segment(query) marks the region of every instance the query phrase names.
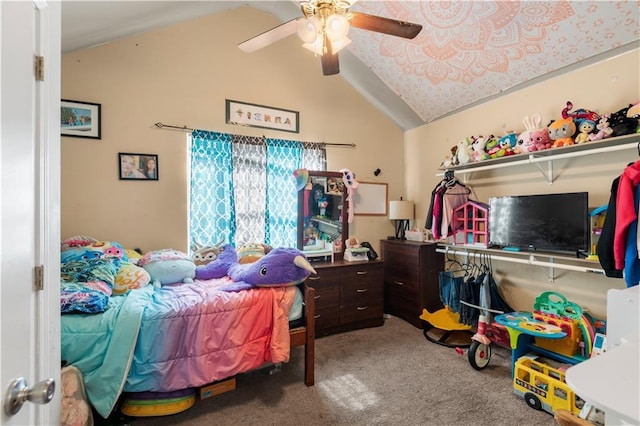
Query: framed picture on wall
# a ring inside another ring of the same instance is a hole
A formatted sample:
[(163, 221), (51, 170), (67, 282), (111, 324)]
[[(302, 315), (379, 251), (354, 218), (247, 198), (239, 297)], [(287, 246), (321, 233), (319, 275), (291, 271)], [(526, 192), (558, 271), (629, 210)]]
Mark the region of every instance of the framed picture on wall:
[(61, 102), (61, 135), (65, 136), (85, 138), (101, 139), (101, 104), (62, 99)]
[(126, 153), (118, 153), (119, 175), (119, 180), (159, 180), (158, 155), (154, 154)]

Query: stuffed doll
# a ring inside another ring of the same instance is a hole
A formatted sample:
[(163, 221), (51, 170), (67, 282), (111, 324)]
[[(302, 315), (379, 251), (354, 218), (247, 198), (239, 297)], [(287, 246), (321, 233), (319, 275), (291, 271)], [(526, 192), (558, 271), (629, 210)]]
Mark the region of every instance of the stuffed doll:
[(349, 202), (348, 207), (348, 223), (352, 223), (354, 214), (353, 203), (353, 196), (359, 184), (354, 173), (347, 169), (341, 169), (340, 171), (343, 175), (343, 181), (345, 186), (347, 190), (347, 201)]
[(552, 145), (547, 128), (541, 126), (541, 118), (539, 114), (534, 114), (530, 117), (526, 115), (523, 119), (523, 123), (525, 126), (525, 131), (517, 136), (516, 147), (513, 149), (518, 153), (522, 153), (533, 152), (551, 148)]
[(467, 137), (458, 143), (457, 148), (457, 154), (458, 164), (462, 165), (471, 162), (473, 151), (472, 146), (472, 142), (471, 138)]
[(478, 138), (475, 138), (472, 144), (472, 161), (475, 162), (486, 160), (490, 158), (488, 153), (486, 151), (487, 138), (483, 136), (479, 136)]
[(233, 280), (232, 284), (220, 288), (225, 291), (235, 292), (256, 287), (268, 287), (296, 285), (303, 281), (312, 273), (316, 273), (302, 251), (292, 248), (275, 248), (265, 255), (252, 263), (240, 264), (235, 250), (230, 245), (226, 245), (220, 255), (215, 261), (203, 266), (199, 266), (196, 270), (196, 278), (205, 280), (227, 276)]
[(193, 261), (196, 266), (204, 265), (216, 259), (219, 254), (222, 250), (222, 245), (223, 241), (222, 240), (216, 244), (212, 246), (205, 246), (195, 242), (192, 245), (192, 253), (191, 257)]
[(601, 140), (612, 136), (613, 130), (609, 124), (609, 115), (605, 114), (600, 119), (596, 125), (597, 132), (588, 136), (591, 141)]
[(635, 133), (637, 129), (639, 121), (638, 118), (632, 117), (627, 116), (628, 112), (633, 106), (631, 103), (629, 106), (619, 110), (611, 114), (609, 122), (613, 131), (612, 136), (620, 136)]
[(178, 283), (192, 283), (195, 276), (196, 266), (190, 257), (184, 253), (173, 249), (164, 249), (146, 253), (140, 260), (138, 265), (144, 268), (149, 274), (154, 287), (158, 288), (163, 285)]
[(578, 130), (578, 133), (575, 138), (575, 143), (578, 144), (585, 143), (591, 140), (590, 137), (596, 128), (596, 123), (591, 120), (585, 119), (581, 120), (577, 126)]

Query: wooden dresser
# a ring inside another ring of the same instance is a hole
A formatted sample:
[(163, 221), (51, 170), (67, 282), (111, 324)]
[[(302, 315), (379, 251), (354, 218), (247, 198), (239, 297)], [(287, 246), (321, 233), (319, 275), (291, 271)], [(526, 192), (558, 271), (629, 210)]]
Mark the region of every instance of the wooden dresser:
[(320, 336), (367, 327), (379, 326), (383, 325), (383, 265), (382, 261), (350, 262), (341, 260), (333, 262), (312, 263), (318, 275), (311, 275), (307, 280), (307, 284), (315, 289), (315, 328), (316, 336)]
[(416, 242), (404, 240), (381, 240), (381, 255), (384, 266), (384, 312), (402, 318), (417, 327), (422, 328), (422, 322), (419, 318), (424, 307), (431, 313), (443, 308), (439, 294), (438, 274), (443, 268), (443, 255), (436, 252), (436, 244), (427, 242)]

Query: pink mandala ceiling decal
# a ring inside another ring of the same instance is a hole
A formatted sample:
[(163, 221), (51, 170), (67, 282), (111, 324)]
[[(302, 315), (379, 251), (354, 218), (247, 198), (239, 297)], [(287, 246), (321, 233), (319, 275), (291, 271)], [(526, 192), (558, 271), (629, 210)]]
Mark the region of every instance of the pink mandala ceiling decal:
[(349, 33), (353, 41), (348, 48), (396, 93), (402, 94), (403, 98), (426, 122), (454, 110), (597, 54), (639, 40), (638, 12), (640, 5), (639, 0), (623, 1), (578, 0), (542, 1), (499, 1), (483, 0), (461, 1), (360, 1), (353, 6), (356, 11), (422, 24), (424, 29), (414, 40), (406, 40), (371, 32), (354, 30)]

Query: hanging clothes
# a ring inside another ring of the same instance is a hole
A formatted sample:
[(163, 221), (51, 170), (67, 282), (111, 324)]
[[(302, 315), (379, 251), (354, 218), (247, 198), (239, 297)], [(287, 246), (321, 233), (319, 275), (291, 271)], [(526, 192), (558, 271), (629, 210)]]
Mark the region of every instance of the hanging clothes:
[(638, 234), (638, 210), (640, 179), (640, 160), (628, 165), (620, 176), (615, 179), (612, 184), (610, 197), (601, 235), (597, 247), (598, 259), (605, 272), (606, 277), (624, 278), (627, 287), (638, 285), (640, 280), (640, 263), (638, 242), (640, 238)]
[(425, 228), (431, 231), (435, 239), (445, 238), (453, 234), (451, 227), (451, 222), (453, 214), (453, 210), (469, 201), (470, 189), (460, 182), (447, 172), (444, 179), (436, 185), (431, 194), (431, 201), (425, 223)]
[(613, 249), (613, 245), (616, 223), (616, 201), (620, 177), (616, 177), (613, 181), (611, 186), (610, 197), (600, 237), (597, 244), (596, 251), (600, 265), (601, 265), (607, 277), (614, 278), (623, 278), (623, 274), (621, 269), (616, 269)]
[(620, 178), (616, 203), (616, 223), (614, 239), (614, 256), (616, 269), (624, 269), (625, 261), (625, 251), (628, 229), (632, 222), (637, 222), (637, 215), (635, 207), (635, 196), (634, 198), (635, 189), (640, 183), (640, 160), (626, 167), (623, 172)]
[(640, 185), (637, 185), (635, 189), (634, 207), (636, 218), (629, 226), (625, 251), (624, 266), (624, 277), (627, 287), (631, 287), (640, 284), (640, 261), (638, 253), (638, 228), (638, 211), (640, 200)]

